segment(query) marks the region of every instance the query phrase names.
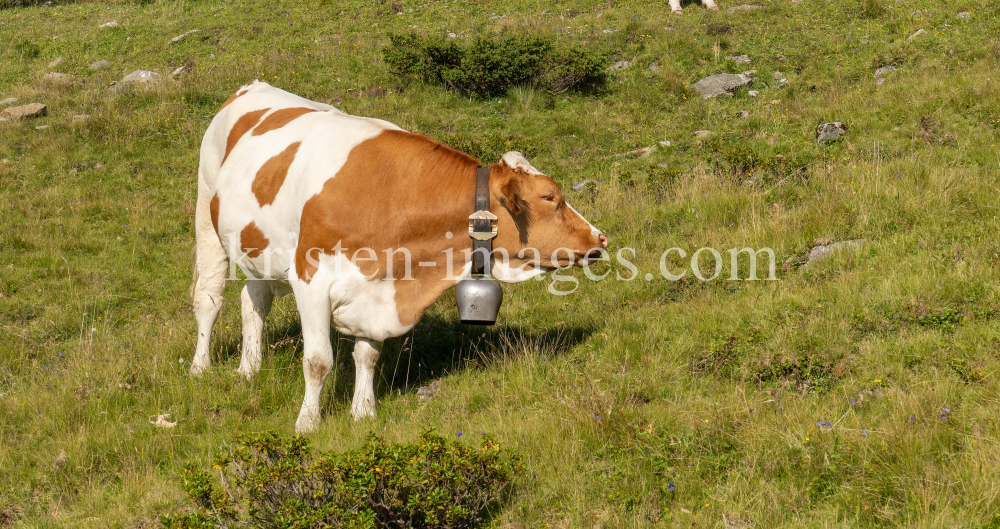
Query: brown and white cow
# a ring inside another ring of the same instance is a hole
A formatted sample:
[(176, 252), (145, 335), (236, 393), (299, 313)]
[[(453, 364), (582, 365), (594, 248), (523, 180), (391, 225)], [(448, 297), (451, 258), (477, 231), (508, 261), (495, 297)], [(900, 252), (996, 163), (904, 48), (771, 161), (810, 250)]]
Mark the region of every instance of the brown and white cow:
[[(311, 101), (257, 81), (233, 94), (207, 128), (201, 149), (196, 217), (197, 247), (193, 304), (199, 330), (192, 374), (208, 369), (211, 332), (220, 310), (230, 260), (240, 264), (249, 279), (241, 294), (243, 346), (239, 373), (248, 378), (260, 369), (263, 325), (274, 296), (294, 293), (303, 329), (305, 396), (296, 425), (297, 432), (314, 430), (320, 422), (319, 399), (323, 383), (333, 365), (330, 326), (355, 338), (356, 383), (351, 412), (355, 420), (375, 413), (374, 370), (383, 340), (405, 334), (437, 298), (472, 270), (468, 218), (473, 211), (476, 159), (422, 135), (413, 134), (382, 120), (348, 115), (328, 105)], [(494, 252), (511, 258), (496, 259), (491, 273), (502, 281), (517, 282), (555, 268), (585, 264), (608, 240), (566, 202), (556, 182), (533, 167), (519, 152), (509, 152), (491, 166), (490, 208), (499, 217)]]
[[(672, 11), (674, 15), (679, 15), (683, 13), (681, 5), (681, 0), (669, 0), (669, 4)], [(701, 0), (702, 4), (707, 8), (714, 11), (718, 11), (719, 7), (715, 3), (713, 0)]]

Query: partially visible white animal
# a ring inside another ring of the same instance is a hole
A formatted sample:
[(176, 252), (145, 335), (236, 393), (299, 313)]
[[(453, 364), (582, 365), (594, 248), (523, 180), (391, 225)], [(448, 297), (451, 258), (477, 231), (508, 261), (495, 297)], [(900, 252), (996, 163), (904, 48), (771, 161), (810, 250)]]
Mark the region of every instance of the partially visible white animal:
[[(682, 14), (682, 8), (680, 4), (680, 0), (669, 0), (669, 4), (673, 14), (678, 15)], [(715, 3), (713, 0), (701, 0), (703, 5), (707, 8), (714, 11), (718, 11), (719, 7)]]

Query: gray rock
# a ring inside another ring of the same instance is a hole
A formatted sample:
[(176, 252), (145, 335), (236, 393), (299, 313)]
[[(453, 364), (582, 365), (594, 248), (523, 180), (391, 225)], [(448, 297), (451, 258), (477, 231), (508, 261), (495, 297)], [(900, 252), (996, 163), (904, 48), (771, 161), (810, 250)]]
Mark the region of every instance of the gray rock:
[(90, 65), (89, 69), (93, 70), (97, 70), (105, 68), (111, 66), (112, 64), (111, 62), (104, 60), (100, 60), (95, 62)]
[(577, 192), (581, 192), (585, 190), (592, 185), (595, 187), (599, 185), (598, 181), (592, 179), (588, 179), (583, 181), (574, 183), (572, 186), (572, 189)]
[(0, 117), (0, 122), (7, 122), (11, 121), (11, 120), (5, 117), (1, 116)]
[(64, 62), (64, 58), (60, 56), (53, 60), (48, 63), (48, 68), (53, 68)]
[(607, 68), (607, 71), (610, 72), (620, 71), (626, 69), (630, 66), (630, 61), (619, 61)]
[(911, 41), (922, 37), (927, 34), (926, 30), (922, 29), (920, 29), (909, 37), (908, 36), (908, 41)]
[(210, 54), (209, 58), (210, 60), (214, 60), (216, 59), (216, 55), (214, 54)]
[(69, 84), (72, 82), (71, 78), (67, 75), (62, 73), (54, 72), (50, 72), (43, 75), (43, 80), (47, 83), (60, 86)]
[(77, 115), (73, 116), (72, 121), (75, 122), (83, 121), (90, 118), (92, 116), (85, 114), (80, 114), (82, 115)]
[(747, 110), (744, 110), (740, 112), (740, 116), (746, 118), (744, 117), (749, 117), (751, 114), (751, 112)]
[(728, 8), (728, 13), (732, 14), (737, 13), (743, 11), (750, 11), (762, 8), (763, 6), (758, 5), (746, 4), (736, 6)]
[(698, 130), (693, 133), (696, 138), (705, 138), (710, 136), (714, 134), (714, 132), (709, 130)]
[(112, 21), (105, 23), (98, 26), (98, 28), (113, 28), (118, 26), (118, 22), (116, 21)]
[(428, 400), (432, 398), (440, 392), (442, 388), (442, 383), (439, 381), (434, 381), (429, 385), (418, 388), (417, 392), (417, 396), (419, 401), (423, 402)]
[(619, 153), (614, 155), (616, 157), (627, 157), (644, 158), (648, 156), (657, 149), (655, 145), (648, 147), (637, 149), (623, 153)]
[(731, 56), (726, 57), (727, 60), (732, 59), (736, 65), (740, 65), (751, 64), (751, 60), (749, 56), (744, 54), (745, 55)]
[(667, 169), (669, 168), (669, 164), (667, 163), (660, 163), (656, 166), (662, 168)]
[(864, 239), (851, 240), (836, 242), (825, 245), (818, 245), (812, 248), (809, 254), (807, 263), (803, 264), (803, 268), (807, 267), (812, 264), (828, 257), (834, 253), (842, 250), (855, 251), (859, 250), (865, 243)]
[(186, 66), (181, 66), (176, 69), (171, 73), (171, 77), (175, 77), (177, 76), (188, 72), (188, 67)]
[(759, 95), (759, 91), (754, 90), (751, 90), (747, 92), (750, 97), (756, 97)]
[(147, 83), (153, 81), (159, 80), (163, 77), (154, 71), (142, 70), (136, 70), (127, 75), (122, 79), (121, 83)]
[(670, 140), (659, 141), (659, 145), (663, 147), (670, 147), (672, 144)]
[(896, 71), (896, 67), (890, 65), (879, 68), (875, 71), (873, 78), (878, 79), (892, 72)]
[(44, 130), (50, 128), (50, 125), (40, 125), (35, 127), (36, 130)]
[(785, 79), (785, 75), (781, 72), (779, 71), (775, 71), (773, 75), (774, 80), (780, 80), (778, 81)]
[(170, 39), (169, 43), (174, 43), (178, 42), (187, 36), (197, 32), (202, 31), (199, 29), (193, 29), (186, 32), (171, 39)]
[(656, 63), (651, 63), (649, 67), (647, 68), (651, 71), (658, 71), (661, 69), (659, 65)]
[(734, 91), (751, 83), (753, 79), (752, 75), (748, 75), (749, 71), (741, 74), (722, 73), (706, 77), (696, 82), (693, 86), (700, 94), (704, 98), (710, 98), (722, 95), (731, 96)]
[(956, 14), (957, 18), (964, 20), (969, 20), (972, 18), (972, 14), (967, 11), (963, 11)]
[(18, 99), (13, 97), (9, 97), (0, 101), (0, 106), (9, 105), (14, 104), (18, 102)]
[(34, 103), (26, 105), (8, 108), (1, 112), (0, 111), (0, 116), (12, 121), (45, 116), (47, 113), (47, 106), (39, 103)]
[(846, 133), (848, 129), (847, 125), (841, 121), (822, 123), (817, 128), (817, 141), (821, 143), (826, 143), (836, 140)]

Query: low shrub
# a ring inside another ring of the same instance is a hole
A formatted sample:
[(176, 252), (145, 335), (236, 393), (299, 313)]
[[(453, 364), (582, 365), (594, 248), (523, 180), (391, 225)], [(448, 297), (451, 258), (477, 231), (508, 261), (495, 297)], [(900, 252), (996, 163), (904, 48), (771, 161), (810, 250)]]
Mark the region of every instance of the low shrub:
[(449, 135), (440, 138), (441, 142), (476, 158), (485, 164), (498, 162), (503, 155), (510, 151), (519, 151), (529, 160), (541, 152), (540, 144), (536, 140), (516, 135), (505, 135), (495, 132), (480, 136), (464, 133)]
[(807, 169), (812, 162), (807, 158), (795, 156), (773, 155), (767, 154), (749, 145), (740, 145), (733, 147), (724, 147), (717, 141), (713, 141), (708, 146), (709, 153), (705, 159), (723, 180), (729, 180), (736, 183), (744, 183), (749, 182), (771, 184), (784, 181), (791, 177), (796, 176), (807, 180)]
[(524, 35), (509, 35), (490, 38), (477, 37), (468, 45), (442, 37), (427, 37), (411, 34), (389, 34), (390, 44), (383, 49), (383, 57), (390, 71), (400, 76), (420, 79), (449, 87), (462, 94), (489, 97), (501, 95), (513, 86), (528, 85), (555, 93), (560, 93), (572, 89), (596, 88), (603, 83), (606, 58), (599, 50), (561, 44), (543, 37)]
[(510, 496), (516, 477), (523, 473), (524, 463), (485, 434), (478, 449), (425, 431), (417, 443), (388, 444), (373, 434), (360, 449), (339, 453), (312, 455), (307, 438), (283, 439), (274, 432), (238, 438), (212, 465), (220, 473), (221, 489), (216, 489), (208, 472), (191, 467), (185, 470), (182, 485), (197, 507), (193, 512), (162, 516), (163, 527), (178, 529), (247, 527), (262, 528), (367, 528), (382, 527), (405, 528), (468, 528), (482, 526), (498, 506)]

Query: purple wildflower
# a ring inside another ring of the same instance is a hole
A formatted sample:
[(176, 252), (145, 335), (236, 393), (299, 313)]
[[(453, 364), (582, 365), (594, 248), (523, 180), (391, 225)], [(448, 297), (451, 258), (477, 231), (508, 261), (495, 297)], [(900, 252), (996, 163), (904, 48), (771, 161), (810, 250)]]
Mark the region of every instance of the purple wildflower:
[(457, 431), (457, 436), (460, 437), (462, 436), (462, 432), (460, 431), (461, 430)]
[(675, 489), (675, 485), (671, 482), (669, 482), (667, 488), (669, 490), (673, 490)]

